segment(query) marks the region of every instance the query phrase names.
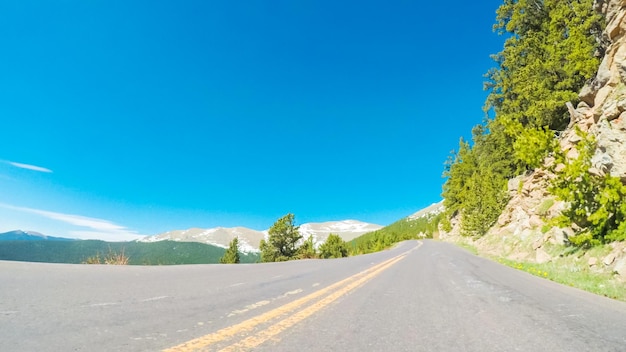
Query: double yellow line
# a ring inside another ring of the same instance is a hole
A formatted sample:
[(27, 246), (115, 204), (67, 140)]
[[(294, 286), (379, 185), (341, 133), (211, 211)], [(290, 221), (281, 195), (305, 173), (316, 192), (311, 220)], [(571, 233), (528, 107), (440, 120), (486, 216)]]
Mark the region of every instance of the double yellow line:
[[(218, 348), (216, 344), (255, 329), (258, 325), (270, 323), (274, 319), (281, 318), (276, 323), (245, 338), (221, 349), (221, 351), (236, 351), (249, 350), (263, 343), (305, 319), (351, 291), (359, 287), (404, 258), (409, 252), (418, 249), (421, 243), (417, 247), (376, 265), (366, 270), (356, 274), (287, 304), (237, 324), (189, 341), (165, 350), (163, 352), (182, 352), (202, 350), (213, 350)], [(309, 302), (317, 299), (314, 303), (292, 314), (291, 313), (303, 307)]]

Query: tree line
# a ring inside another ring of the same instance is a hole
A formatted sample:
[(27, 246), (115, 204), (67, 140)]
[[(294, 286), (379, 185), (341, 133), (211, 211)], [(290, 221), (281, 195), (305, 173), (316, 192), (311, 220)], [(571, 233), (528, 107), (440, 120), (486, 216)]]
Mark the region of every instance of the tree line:
[(427, 215), (416, 219), (411, 219), (407, 218), (397, 221), (390, 225), (375, 231), (367, 233), (354, 239), (349, 243), (351, 255), (365, 254), (380, 251), (388, 248), (397, 243), (407, 240), (426, 238), (433, 238), (438, 231), (438, 227), (445, 214), (439, 213)]

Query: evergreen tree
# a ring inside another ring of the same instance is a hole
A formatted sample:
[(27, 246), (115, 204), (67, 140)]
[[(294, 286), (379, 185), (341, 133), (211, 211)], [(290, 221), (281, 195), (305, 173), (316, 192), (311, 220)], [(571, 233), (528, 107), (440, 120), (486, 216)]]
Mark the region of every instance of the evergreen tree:
[(447, 178), (443, 186), (443, 191), (442, 195), (444, 199), (444, 204), (447, 214), (450, 216), (457, 214), (464, 206), (470, 188), (468, 182), (476, 168), (475, 159), (469, 144), (461, 138), (458, 151), (448, 158), (445, 164), (445, 168), (443, 176)]
[(273, 262), (277, 261), (277, 253), (276, 249), (269, 244), (265, 239), (261, 239), (259, 247), (260, 251), (260, 254), (261, 262)]
[(261, 240), (260, 246), (261, 254), (261, 260), (264, 262), (285, 261), (295, 259), (297, 258), (298, 250), (297, 244), (301, 239), (302, 237), (299, 232), (299, 227), (294, 225), (295, 216), (292, 214), (287, 214), (275, 222), (269, 230), (267, 241)]
[(334, 234), (329, 234), (327, 239), (319, 248), (320, 254), (320, 258), (326, 259), (329, 258), (340, 258), (348, 256), (348, 247), (344, 240), (338, 235)]
[(459, 213), (461, 214), (463, 234), (473, 236), (483, 235), (494, 224), (509, 200), (506, 192), (507, 180), (516, 174), (515, 164), (510, 157), (511, 153), (510, 138), (504, 133), (504, 129), (496, 121), (492, 120), (487, 122), (488, 130), (481, 125), (476, 126), (473, 130), (473, 147), (461, 140), (458, 153), (447, 161), (444, 176), (448, 178), (443, 187), (444, 203), (448, 217)]
[(230, 243), (228, 248), (220, 260), (220, 263), (225, 264), (236, 264), (240, 262), (240, 257), (238, 247), (238, 237), (235, 237)]
[(552, 151), (554, 131), (564, 130), (570, 118), (564, 103), (571, 101), (576, 102), (578, 94), (584, 83), (595, 75), (600, 59), (595, 55), (599, 50), (602, 25), (602, 17), (593, 10), (593, 0), (505, 0), (497, 11), (497, 20), (494, 29), (500, 33), (508, 35), (503, 50), (493, 57), (499, 67), (488, 72), (486, 87), (490, 92), (486, 105), (486, 109), (493, 109), (497, 119), (505, 128), (507, 134), (513, 138), (514, 157), (523, 166), (530, 169), (540, 166), (545, 156)]
[(310, 236), (302, 243), (298, 250), (298, 257), (301, 259), (309, 259), (316, 258), (317, 256), (317, 252), (316, 252), (314, 240), (312, 235), (308, 235)]

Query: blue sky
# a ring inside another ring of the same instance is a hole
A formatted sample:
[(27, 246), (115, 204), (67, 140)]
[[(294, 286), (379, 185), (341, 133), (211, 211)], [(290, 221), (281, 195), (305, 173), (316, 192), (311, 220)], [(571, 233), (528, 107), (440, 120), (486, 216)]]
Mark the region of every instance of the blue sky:
[(0, 2), (0, 120), (0, 231), (19, 229), (39, 231), (53, 236), (125, 240), (175, 229), (244, 226), (259, 230), (268, 228), (279, 217), (291, 211), (299, 223), (351, 219), (386, 225), (440, 200), (443, 164), (461, 136), (470, 136), (471, 127), (483, 120), (483, 74), (494, 65), (489, 56), (501, 50), (503, 40), (491, 30), (500, 1), (462, 2), (279, 0), (271, 1), (22, 1)]

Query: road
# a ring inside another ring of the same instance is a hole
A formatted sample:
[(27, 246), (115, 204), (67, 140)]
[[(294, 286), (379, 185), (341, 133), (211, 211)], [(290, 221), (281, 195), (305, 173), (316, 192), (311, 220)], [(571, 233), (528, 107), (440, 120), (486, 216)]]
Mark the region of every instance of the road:
[(0, 262), (0, 350), (5, 351), (241, 351), (619, 351), (626, 351), (626, 304), (553, 283), (475, 256), (450, 244), (431, 241), (407, 241), (390, 250), (374, 254), (334, 260), (308, 260), (280, 263), (237, 265), (200, 265), (155, 267), (51, 264)]

